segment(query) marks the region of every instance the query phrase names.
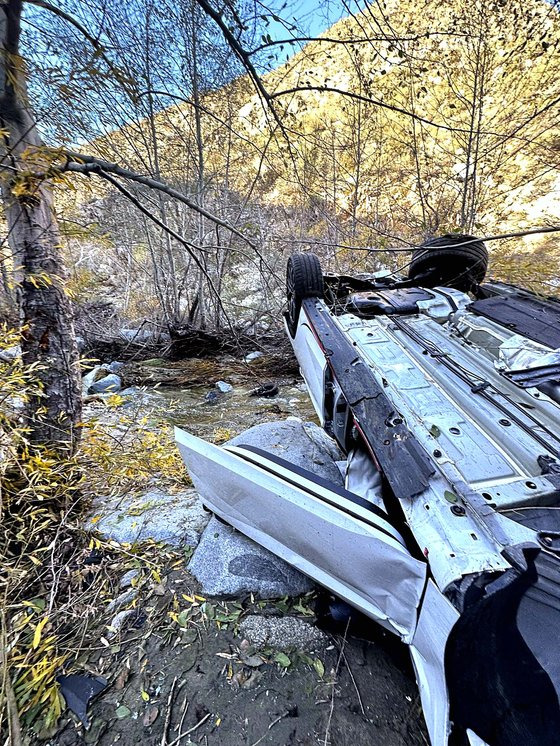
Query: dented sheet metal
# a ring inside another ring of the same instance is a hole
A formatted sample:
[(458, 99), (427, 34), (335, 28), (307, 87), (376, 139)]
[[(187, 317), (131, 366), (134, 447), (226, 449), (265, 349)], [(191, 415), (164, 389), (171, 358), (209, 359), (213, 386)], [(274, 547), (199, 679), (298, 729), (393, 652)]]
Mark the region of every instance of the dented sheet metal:
[(210, 444), (176, 428), (176, 440), (191, 477), (205, 504), (237, 529), (294, 566), (408, 642), (412, 640), (416, 626), (418, 609), (426, 582), (426, 565), (410, 555), (396, 530), (378, 514), (346, 498), (336, 489), (330, 490), (319, 484), (310, 472), (308, 478), (300, 471), (291, 479), (287, 468), (265, 457), (236, 448), (224, 449)]
[(431, 742), (435, 746), (447, 744), (449, 727), (449, 705), (444, 661), (446, 644), (449, 634), (459, 616), (457, 611), (441, 593), (433, 581), (429, 579), (418, 624), (410, 649), (419, 687), (424, 714)]

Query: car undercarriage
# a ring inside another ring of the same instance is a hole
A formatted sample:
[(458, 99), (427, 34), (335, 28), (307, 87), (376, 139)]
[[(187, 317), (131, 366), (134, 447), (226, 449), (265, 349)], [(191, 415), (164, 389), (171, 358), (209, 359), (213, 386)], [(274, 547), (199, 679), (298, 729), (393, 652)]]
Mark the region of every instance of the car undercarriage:
[(239, 446), (219, 449), (178, 430), (179, 449), (206, 504), (216, 513), (399, 636), (410, 646), (432, 744), (487, 743), (491, 746), (556, 743), (560, 729), (560, 658), (556, 634), (560, 617), (560, 303), (499, 282), (483, 282), (487, 256), (484, 244), (471, 236), (447, 236), (429, 242), (414, 254), (408, 278), (385, 275), (327, 275), (313, 254), (295, 254), (288, 262), (286, 329), (321, 424), (345, 453), (345, 490), (264, 452)]

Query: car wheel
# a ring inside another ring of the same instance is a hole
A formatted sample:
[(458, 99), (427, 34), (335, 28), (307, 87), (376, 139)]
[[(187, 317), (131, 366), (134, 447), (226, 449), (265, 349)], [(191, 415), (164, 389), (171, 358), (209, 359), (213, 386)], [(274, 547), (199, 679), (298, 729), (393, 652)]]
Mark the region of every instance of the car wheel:
[(420, 248), (415, 250), (409, 269), (408, 278), (425, 287), (445, 286), (464, 291), (470, 291), (484, 280), (488, 265), (488, 254), (485, 244), (480, 240), (468, 235), (451, 234), (428, 240)]
[(314, 253), (295, 253), (288, 259), (287, 268), (287, 278), (286, 282), (288, 307), (286, 316), (288, 326), (291, 336), (295, 337), (301, 304), (304, 299), (313, 297), (324, 298), (324, 288), (323, 275), (319, 259)]

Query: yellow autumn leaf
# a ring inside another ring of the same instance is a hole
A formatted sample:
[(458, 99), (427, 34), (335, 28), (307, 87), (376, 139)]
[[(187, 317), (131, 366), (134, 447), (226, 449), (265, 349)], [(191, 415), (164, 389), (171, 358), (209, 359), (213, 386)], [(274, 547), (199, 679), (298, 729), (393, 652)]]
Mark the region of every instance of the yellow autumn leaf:
[(42, 631), (44, 627), (48, 621), (49, 617), (47, 616), (42, 620), (38, 623), (35, 629), (32, 644), (32, 648), (35, 649), (38, 647), (41, 639)]

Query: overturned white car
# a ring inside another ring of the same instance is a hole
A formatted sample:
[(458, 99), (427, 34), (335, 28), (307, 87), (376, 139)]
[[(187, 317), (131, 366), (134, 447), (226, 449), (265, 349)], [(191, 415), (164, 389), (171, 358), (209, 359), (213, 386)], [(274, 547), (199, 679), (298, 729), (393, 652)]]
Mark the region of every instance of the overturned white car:
[(407, 278), (324, 275), (315, 254), (295, 254), (288, 262), (286, 327), (321, 423), (346, 454), (344, 489), (270, 454), (248, 446), (216, 447), (178, 430), (177, 441), (189, 471), (206, 504), (221, 517), (402, 638), (410, 646), (431, 744), (489, 744), (495, 746), (560, 743), (560, 401), (560, 302), (499, 283), (483, 283), (487, 260), (486, 246), (473, 237), (453, 235), (432, 240), (414, 253)]

